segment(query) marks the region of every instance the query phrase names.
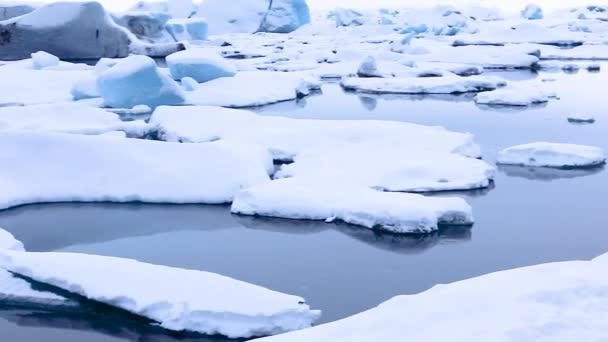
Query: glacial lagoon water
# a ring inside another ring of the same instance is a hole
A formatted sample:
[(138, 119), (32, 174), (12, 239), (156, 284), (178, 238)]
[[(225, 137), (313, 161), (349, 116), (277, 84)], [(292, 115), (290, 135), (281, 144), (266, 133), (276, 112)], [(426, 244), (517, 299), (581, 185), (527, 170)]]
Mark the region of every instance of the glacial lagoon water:
[[(608, 251), (608, 235), (606, 231), (605, 196), (608, 192), (608, 173), (604, 169), (562, 170), (501, 167), (492, 189), (455, 194), (465, 197), (474, 208), (476, 223), (471, 229), (446, 227), (437, 233), (423, 236), (397, 236), (346, 225), (233, 216), (227, 206), (119, 204), (57, 204), (25, 206), (0, 212), (0, 226), (10, 231), (32, 251), (59, 251), (80, 252), (133, 258), (152, 263), (211, 271), (306, 298), (311, 307), (325, 311), (321, 323), (336, 320), (370, 308), (396, 295), (419, 293), (437, 284), (453, 282), (496, 271), (540, 263), (592, 258)], [(522, 143), (545, 141), (596, 145), (608, 149), (608, 116), (605, 99), (599, 90), (608, 82), (608, 64), (602, 64), (602, 72), (592, 73), (583, 70), (575, 74), (558, 73), (504, 72), (495, 74), (516, 83), (552, 78), (547, 84), (555, 89), (561, 99), (542, 106), (524, 109), (477, 107), (469, 96), (379, 96), (345, 93), (335, 84), (326, 84), (321, 94), (298, 101), (269, 106), (256, 110), (263, 115), (285, 115), (296, 118), (393, 120), (443, 126), (451, 130), (472, 132), (483, 149), (485, 159), (492, 162), (500, 149)], [(115, 312), (105, 312), (85, 303), (73, 311), (53, 312), (43, 308), (11, 307), (0, 303), (0, 336), (2, 341), (60, 341), (64, 342), (149, 341), (230, 341), (226, 339), (189, 335), (171, 334)], [(593, 115), (598, 121), (591, 125), (572, 125), (566, 119), (571, 114)]]

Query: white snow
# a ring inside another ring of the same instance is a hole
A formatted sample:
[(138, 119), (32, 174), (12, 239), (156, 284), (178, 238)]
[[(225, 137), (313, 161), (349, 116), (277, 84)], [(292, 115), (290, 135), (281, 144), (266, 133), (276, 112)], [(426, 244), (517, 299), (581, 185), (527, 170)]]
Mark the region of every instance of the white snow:
[(302, 298), (281, 293), (209, 272), (181, 269), (143, 263), (134, 260), (82, 254), (5, 252), (0, 255), (0, 265), (10, 271), (78, 294), (91, 299), (111, 305), (154, 320), (167, 329), (178, 331), (188, 330), (212, 335), (221, 334), (232, 338), (271, 335), (309, 327), (320, 315), (319, 311), (310, 310)]
[(194, 144), (181, 144), (135, 139), (120, 139), (110, 136), (90, 136), (23, 131), (0, 131), (0, 189), (0, 209), (31, 203), (66, 202), (76, 201), (81, 202), (109, 201), (114, 202), (187, 203), (230, 203), (235, 193), (245, 187), (269, 181), (268, 173), (272, 170), (272, 161), (267, 152), (258, 148), (222, 143)]
[(385, 78), (355, 78), (353, 77), (342, 80), (341, 84), (346, 90), (350, 90), (367, 93), (388, 94), (445, 94), (475, 92), (494, 90), (506, 84), (503, 80), (494, 77), (480, 76), (462, 77), (455, 75), (451, 76), (447, 75), (442, 77), (407, 77)]
[(46, 104), (25, 106), (0, 107), (0, 130), (27, 130), (84, 134), (98, 134), (115, 131), (122, 131), (126, 132), (130, 135), (140, 137), (144, 135), (149, 129), (147, 124), (143, 122), (123, 122), (118, 115), (105, 111), (101, 109), (80, 104), (67, 102), (67, 103)]
[[(447, 285), (440, 285), (420, 294), (396, 297), (370, 310), (339, 321), (292, 333), (255, 340), (261, 342), (332, 342), (337, 341), (360, 342), (393, 341), (417, 341), (440, 342), (448, 340), (454, 342), (487, 341), (527, 341), (546, 342), (601, 341), (606, 338), (605, 312), (608, 305), (606, 290), (608, 286), (608, 277), (605, 271), (608, 258), (604, 256), (592, 261), (574, 261), (546, 264), (495, 273)], [(427, 327), (431, 321), (433, 327)]]
[(131, 108), (137, 105), (146, 105), (153, 107), (164, 105), (178, 105), (184, 102), (185, 96), (181, 88), (168, 76), (157, 68), (154, 60), (149, 57), (135, 55), (120, 60), (113, 66), (99, 75), (97, 81), (97, 87), (101, 96), (107, 106), (117, 108)]
[(225, 59), (214, 51), (210, 51), (206, 49), (195, 48), (182, 51), (167, 56), (166, 60), (173, 79), (180, 80), (185, 77), (190, 77), (196, 80), (197, 82), (202, 83), (223, 77), (231, 77), (237, 74), (237, 68), (233, 63)]
[(501, 164), (543, 167), (548, 167), (567, 168), (597, 166), (605, 163), (606, 159), (604, 152), (601, 148), (591, 146), (542, 142), (537, 142), (508, 148), (500, 152), (498, 158), (498, 163)]
[(248, 188), (237, 194), (232, 205), (232, 212), (245, 215), (258, 215), (282, 218), (332, 221), (337, 220), (356, 225), (399, 233), (427, 233), (437, 230), (440, 223), (460, 225), (468, 225), (473, 223), (472, 211), (470, 206), (461, 198), (429, 197), (416, 194), (381, 192), (363, 186), (345, 185), (338, 182), (328, 182), (308, 181), (295, 178), (287, 178)]
[(168, 0), (168, 11), (170, 15), (174, 18), (187, 18), (194, 12), (195, 8), (192, 0)]

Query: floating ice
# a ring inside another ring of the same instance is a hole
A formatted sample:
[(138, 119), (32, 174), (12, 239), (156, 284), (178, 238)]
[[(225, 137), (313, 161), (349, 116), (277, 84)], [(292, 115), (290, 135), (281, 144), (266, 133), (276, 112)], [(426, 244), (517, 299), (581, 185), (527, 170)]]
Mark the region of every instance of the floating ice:
[(97, 80), (97, 87), (102, 98), (107, 106), (118, 108), (131, 108), (135, 106), (144, 104), (153, 107), (164, 105), (174, 105), (183, 104), (185, 97), (183, 92), (177, 83), (164, 73), (159, 70), (154, 62), (151, 58), (144, 56), (131, 56), (117, 62), (118, 63), (100, 74)]
[[(438, 342), (447, 340), (455, 342), (484, 341), (600, 341), (606, 336), (605, 311), (608, 301), (605, 290), (608, 286), (608, 276), (605, 272), (608, 256), (604, 256), (592, 261), (573, 261), (547, 264), (499, 272), (447, 285), (440, 285), (420, 294), (395, 297), (373, 309), (339, 321), (296, 332), (257, 340), (261, 342), (326, 342), (343, 341), (354, 342), (399, 341), (404, 340)], [(433, 322), (433, 329), (420, 329), (429, 322)]]
[(0, 253), (0, 265), (10, 271), (43, 283), (58, 287), (96, 301), (120, 308), (155, 321), (164, 328), (177, 331), (191, 331), (212, 335), (219, 334), (234, 338), (250, 337), (277, 334), (309, 327), (320, 315), (319, 311), (311, 310), (302, 298), (274, 291), (213, 273), (142, 263), (134, 260), (82, 254), (9, 252)]
[(521, 13), (524, 18), (530, 20), (536, 20), (543, 19), (544, 15), (543, 14), (542, 8), (537, 5), (533, 4), (528, 4)]
[(48, 132), (56, 132), (80, 134), (98, 134), (115, 131), (123, 131), (132, 136), (140, 137), (145, 135), (149, 129), (147, 124), (140, 122), (123, 122), (118, 115), (103, 110), (98, 108), (76, 103), (57, 103), (55, 104), (47, 104), (23, 106), (0, 107), (0, 130), (26, 130)]
[(232, 212), (245, 215), (257, 215), (293, 219), (323, 220), (330, 221), (338, 220), (372, 229), (379, 229), (399, 233), (427, 233), (437, 230), (439, 224), (469, 225), (473, 223), (472, 210), (466, 202), (459, 198), (430, 197), (414, 194), (382, 192), (365, 187), (333, 182), (303, 181), (295, 178), (291, 179), (287, 178), (243, 190), (235, 197), (232, 207)]
[(500, 106), (530, 106), (535, 104), (546, 103), (552, 98), (556, 97), (555, 93), (549, 91), (538, 86), (528, 86), (512, 85), (492, 91), (477, 94), (475, 101), (478, 104)]
[(231, 203), (234, 194), (243, 188), (267, 181), (273, 163), (267, 152), (257, 148), (220, 143), (198, 144), (180, 144), (134, 139), (119, 139), (109, 136), (92, 136), (23, 131), (0, 131), (0, 162), (3, 166), (0, 170), (0, 209), (31, 203), (66, 202), (94, 202), (98, 201), (127, 202), (137, 201), (155, 203)]
[(185, 77), (190, 77), (196, 80), (197, 82), (202, 83), (223, 77), (233, 77), (237, 72), (236, 66), (231, 62), (225, 59), (215, 52), (205, 49), (195, 48), (175, 53), (166, 57), (167, 65), (173, 78), (179, 80)]
[[(268, 72), (258, 71), (247, 71), (245, 72), (239, 72), (235, 77), (225, 77), (206, 82), (200, 85), (198, 89), (186, 94), (188, 104), (233, 107), (238, 108), (260, 106), (285, 101), (294, 100), (298, 97), (298, 93), (297, 89), (301, 87), (302, 81), (310, 78), (309, 75), (295, 72), (287, 73)], [(308, 81), (306, 83), (309, 88), (319, 89), (320, 82)]]
[(371, 56), (368, 56), (361, 64), (357, 72), (357, 76), (360, 77), (383, 77), (382, 73), (378, 71), (378, 69), (375, 58)]
[(571, 168), (597, 166), (605, 163), (606, 159), (604, 152), (601, 148), (591, 146), (567, 144), (562, 144), (542, 142), (534, 143), (516, 146), (508, 148), (500, 152), (498, 158), (498, 163), (501, 164), (544, 167)]
[(455, 75), (450, 76), (446, 74), (444, 77), (407, 77), (385, 78), (354, 78), (352, 77), (342, 80), (341, 84), (344, 89), (366, 93), (387, 94), (448, 94), (485, 91), (494, 90), (505, 85), (506, 81), (493, 77), (480, 76), (462, 77)]
[(481, 156), (480, 147), (474, 143), (472, 135), (452, 132), (440, 127), (432, 127), (400, 122), (352, 120), (309, 120), (257, 115), (248, 111), (216, 107), (190, 106), (172, 107), (164, 106), (156, 109), (149, 122), (159, 128), (159, 135), (161, 139), (169, 141), (196, 142), (206, 142), (220, 139), (230, 142), (262, 146), (271, 151), (275, 160), (290, 161), (298, 154), (308, 149), (323, 150), (324, 148), (361, 145), (390, 147), (413, 146), (419, 151), (455, 153), (469, 157), (477, 158)]

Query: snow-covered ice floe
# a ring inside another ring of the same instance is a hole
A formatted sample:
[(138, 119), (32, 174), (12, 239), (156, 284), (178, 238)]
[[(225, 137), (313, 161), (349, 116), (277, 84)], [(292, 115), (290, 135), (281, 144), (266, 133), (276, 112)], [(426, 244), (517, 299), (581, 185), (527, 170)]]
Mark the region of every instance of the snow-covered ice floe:
[(180, 80), (185, 77), (190, 77), (201, 83), (224, 77), (233, 77), (237, 72), (237, 68), (233, 63), (225, 59), (215, 52), (204, 49), (189, 49), (169, 55), (166, 59), (167, 64), (172, 76), (176, 80)]
[(245, 189), (235, 197), (232, 207), (232, 212), (237, 214), (266, 216), (291, 219), (324, 220), (329, 222), (337, 220), (356, 225), (399, 233), (429, 233), (438, 229), (439, 224), (464, 225), (473, 225), (472, 208), (461, 198), (429, 197), (416, 194), (383, 192), (347, 183), (302, 180), (297, 178), (288, 178)]
[(0, 107), (0, 130), (26, 130), (86, 134), (100, 134), (115, 131), (122, 131), (133, 137), (142, 137), (147, 133), (149, 125), (140, 121), (123, 122), (118, 115), (101, 109), (73, 102), (65, 103), (45, 104), (25, 106), (18, 106)]
[[(373, 309), (339, 321), (296, 332), (255, 340), (261, 342), (347, 342), (407, 341), (447, 341), (461, 342), (478, 341), (602, 341), (607, 337), (605, 316), (608, 299), (606, 292), (608, 277), (605, 271), (608, 264), (608, 255), (589, 261), (574, 261), (545, 264), (495, 273), (447, 285), (440, 285), (420, 294), (395, 297)], [(420, 329), (430, 322), (434, 324), (432, 328)]]
[(299, 95), (297, 89), (302, 87), (311, 90), (320, 88), (320, 82), (313, 79), (311, 80), (309, 75), (298, 73), (286, 73), (255, 71), (247, 71), (245, 72), (240, 72), (233, 77), (222, 77), (202, 84), (196, 89), (186, 94), (186, 103), (194, 105), (207, 105), (239, 108), (244, 107), (253, 107), (297, 99)]
[(530, 106), (548, 102), (553, 98), (558, 97), (555, 93), (543, 88), (539, 86), (530, 86), (512, 85), (506, 87), (491, 91), (481, 93), (476, 95), (475, 102), (478, 104), (493, 106)]
[(22, 131), (0, 131), (0, 189), (0, 209), (26, 204), (53, 202), (92, 202), (96, 201), (170, 203), (227, 203), (232, 201), (234, 194), (243, 188), (268, 181), (272, 166), (272, 159), (267, 152), (259, 148), (228, 144), (223, 142), (204, 144), (181, 144), (144, 140), (119, 138), (112, 136), (93, 136)]
[(446, 76), (440, 77), (406, 77), (384, 78), (356, 78), (352, 77), (342, 80), (341, 84), (344, 89), (367, 93), (384, 94), (450, 94), (487, 91), (493, 90), (506, 85), (506, 81), (493, 77), (481, 76), (461, 77), (456, 75), (450, 76)]
[(0, 228), (0, 251), (10, 250), (15, 251), (24, 251), (25, 249), (23, 243), (15, 238), (11, 233)]
[(309, 327), (320, 315), (320, 311), (311, 310), (302, 298), (277, 292), (216, 274), (202, 271), (182, 269), (143, 263), (134, 260), (82, 254), (56, 253), (37, 253), (0, 251), (0, 267), (28, 278), (72, 292), (92, 300), (104, 303), (150, 319), (167, 329), (177, 331), (192, 331), (211, 335), (219, 334), (234, 338), (272, 335)]
[(543, 167), (569, 168), (597, 166), (606, 163), (606, 157), (604, 151), (600, 148), (591, 146), (568, 144), (564, 144), (541, 142), (509, 147), (499, 153), (497, 162), (500, 164)]
[(474, 158), (482, 157), (480, 147), (475, 143), (472, 134), (452, 132), (440, 127), (433, 127), (401, 122), (362, 120), (310, 120), (258, 115), (250, 111), (208, 106), (187, 106), (175, 107), (163, 106), (157, 108), (150, 120), (150, 124), (158, 126), (160, 138), (167, 141), (202, 142), (221, 140), (249, 145), (260, 145), (270, 150), (275, 160), (284, 161), (292, 161), (296, 155), (309, 149), (320, 151), (334, 147), (338, 148), (355, 144), (387, 148), (391, 147), (414, 148), (419, 151), (453, 153)]

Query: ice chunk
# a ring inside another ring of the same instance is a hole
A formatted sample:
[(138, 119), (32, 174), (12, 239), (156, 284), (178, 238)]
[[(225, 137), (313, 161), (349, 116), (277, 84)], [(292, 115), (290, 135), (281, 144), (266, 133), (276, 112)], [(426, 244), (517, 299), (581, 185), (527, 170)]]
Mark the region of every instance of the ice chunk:
[(521, 13), (524, 18), (530, 20), (536, 20), (543, 19), (543, 16), (544, 17), (542, 8), (537, 5), (533, 4), (528, 4)]
[(32, 60), (32, 65), (33, 69), (39, 70), (48, 67), (57, 66), (60, 62), (59, 58), (51, 54), (42, 51), (31, 54)]
[(360, 77), (383, 77), (382, 73), (380, 72), (379, 71), (376, 62), (375, 58), (372, 56), (368, 56), (361, 64), (357, 72), (357, 76)]
[(295, 178), (291, 179), (287, 178), (273, 181), (267, 184), (251, 187), (237, 194), (232, 205), (232, 212), (245, 215), (255, 215), (294, 219), (323, 220), (330, 221), (337, 220), (374, 229), (379, 229), (399, 233), (428, 233), (437, 230), (439, 223), (466, 225), (473, 224), (472, 210), (469, 205), (461, 198), (430, 197), (414, 194), (381, 192), (365, 187), (332, 182), (303, 181)]
[(196, 80), (197, 82), (202, 83), (223, 77), (233, 77), (237, 72), (236, 66), (231, 62), (225, 59), (215, 52), (202, 48), (195, 48), (186, 50), (167, 56), (166, 61), (171, 74), (174, 79), (179, 80), (185, 77), (190, 77)]
[(282, 33), (289, 33), (297, 29), (302, 26), (310, 23), (310, 12), (306, 0), (271, 0), (269, 9), (261, 23), (259, 31), (263, 32)]
[(120, 108), (132, 108), (133, 106), (145, 104), (151, 107), (163, 105), (175, 105), (184, 103), (185, 96), (179, 85), (168, 76), (160, 71), (152, 59), (145, 56), (131, 56), (119, 61), (115, 66), (100, 74), (97, 80), (97, 87), (106, 105), (111, 107)]
[(350, 9), (340, 8), (336, 8), (332, 13), (337, 27), (346, 26), (358, 26), (364, 24), (364, 19), (363, 14), (357, 11)]
[(92, 75), (88, 75), (88, 76), (77, 81), (73, 85), (70, 92), (72, 96), (75, 101), (86, 99), (101, 97), (101, 95), (97, 87), (97, 77)]
[(552, 98), (556, 98), (556, 94), (547, 90), (537, 86), (509, 86), (507, 87), (487, 92), (478, 93), (474, 101), (478, 104), (502, 106), (530, 106), (535, 104), (546, 103)]
[(309, 149), (321, 150), (331, 147), (354, 146), (367, 144), (378, 147), (400, 147), (415, 146), (417, 151), (455, 153), (470, 157), (477, 158), (481, 156), (480, 147), (474, 143), (472, 135), (452, 132), (440, 127), (432, 127), (400, 122), (353, 120), (309, 120), (257, 115), (248, 111), (215, 107), (194, 106), (170, 107), (158, 107), (150, 120), (151, 124), (159, 126), (159, 137), (166, 141), (205, 142), (220, 139), (229, 142), (263, 146), (271, 151), (275, 160), (291, 161), (296, 155)]
[(185, 41), (202, 40), (206, 40), (208, 36), (208, 24), (206, 20), (202, 18), (182, 18), (178, 19), (173, 19), (169, 20), (166, 26), (166, 30), (170, 33), (175, 41)]
[[(404, 341), (404, 335), (409, 341), (456, 342), (483, 341), (600, 341), (607, 335), (604, 315), (608, 300), (605, 290), (608, 286), (608, 276), (605, 271), (608, 255), (592, 261), (575, 261), (545, 264), (495, 273), (447, 285), (439, 285), (423, 293), (396, 297), (370, 310), (339, 321), (296, 332), (257, 340), (261, 342), (325, 342), (344, 341), (353, 342)], [(432, 329), (419, 329), (430, 322), (434, 322)]]
[(605, 163), (606, 159), (604, 152), (601, 148), (590, 146), (541, 142), (537, 142), (508, 148), (500, 152), (498, 158), (498, 163), (503, 164), (542, 167), (573, 168), (595, 166), (600, 165)]
[(0, 170), (0, 209), (31, 203), (66, 202), (94, 202), (98, 201), (127, 202), (139, 201), (153, 203), (231, 203), (234, 194), (242, 188), (269, 181), (269, 173), (272, 169), (272, 160), (267, 152), (253, 146), (248, 147), (221, 143), (197, 144), (179, 144), (137, 139), (117, 139), (113, 137), (33, 132), (29, 131), (0, 131), (0, 162), (3, 166)]
[(142, 263), (134, 260), (82, 254), (54, 253), (3, 252), (0, 256), (0, 265), (13, 272), (78, 294), (90, 299), (120, 308), (155, 321), (164, 328), (177, 331), (193, 331), (210, 335), (220, 334), (233, 338), (261, 336), (282, 333), (309, 327), (320, 315), (319, 311), (311, 310), (302, 298), (274, 291), (213, 273)]
[(386, 94), (446, 94), (487, 91), (496, 89), (505, 85), (505, 81), (495, 77), (478, 76), (462, 77), (455, 75), (446, 75), (443, 77), (407, 77), (385, 78), (347, 78), (341, 81), (343, 89), (367, 93)]
[[(11, 233), (0, 228), (0, 252), (3, 251), (7, 250), (18, 251), (25, 251), (24, 246), (22, 242), (17, 240)], [(1, 280), (0, 283), (1, 285)]]
[(200, 84), (194, 79), (190, 77), (183, 77), (180, 82), (185, 91), (193, 91), (199, 88)]
[(56, 104), (46, 104), (26, 106), (22, 106), (0, 107), (0, 130), (28, 130), (48, 132), (57, 132), (81, 134), (99, 134), (114, 131), (124, 131), (133, 136), (139, 137), (143, 136), (148, 132), (149, 128), (147, 124), (143, 122), (123, 122), (118, 115), (103, 110), (98, 108), (76, 103), (58, 103)]
[[(260, 106), (284, 101), (295, 100), (298, 96), (296, 89), (302, 85), (302, 81), (310, 77), (296, 72), (288, 73), (283, 73), (259, 71), (247, 71), (245, 72), (239, 72), (235, 77), (224, 77), (201, 84), (197, 90), (187, 93), (187, 103), (197, 105), (207, 105), (231, 107), (235, 108)], [(319, 88), (320, 84), (313, 82), (307, 82), (308, 87)]]

